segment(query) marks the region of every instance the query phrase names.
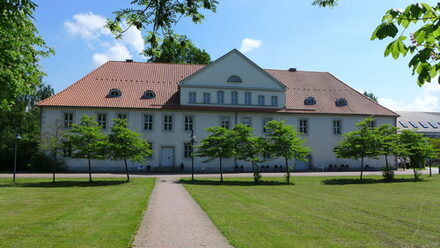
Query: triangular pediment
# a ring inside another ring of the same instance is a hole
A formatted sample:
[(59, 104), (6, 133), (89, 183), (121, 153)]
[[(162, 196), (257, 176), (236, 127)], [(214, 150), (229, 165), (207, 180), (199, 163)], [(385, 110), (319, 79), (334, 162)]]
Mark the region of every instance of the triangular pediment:
[(229, 52), (205, 67), (184, 79), (180, 82), (180, 86), (185, 87), (185, 86), (229, 88), (266, 89), (271, 90), (285, 91), (286, 87), (278, 80), (272, 76), (244, 55), (237, 50), (235, 48)]

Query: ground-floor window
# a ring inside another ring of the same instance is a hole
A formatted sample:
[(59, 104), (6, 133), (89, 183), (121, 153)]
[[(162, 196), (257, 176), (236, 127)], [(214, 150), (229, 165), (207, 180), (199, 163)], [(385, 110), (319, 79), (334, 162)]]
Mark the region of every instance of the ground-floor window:
[(192, 146), (190, 142), (186, 142), (185, 144), (184, 142), (184, 158), (191, 158), (192, 156)]

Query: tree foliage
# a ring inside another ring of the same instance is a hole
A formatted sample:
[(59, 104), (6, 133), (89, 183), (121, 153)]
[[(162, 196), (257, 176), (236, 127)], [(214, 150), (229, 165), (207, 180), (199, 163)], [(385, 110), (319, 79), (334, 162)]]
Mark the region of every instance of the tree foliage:
[(20, 97), (27, 95), (33, 95), (37, 89), (37, 86), (41, 84), (41, 78), (44, 74), (39, 65), (39, 60), (43, 57), (48, 56), (54, 52), (51, 48), (47, 47), (45, 41), (38, 35), (38, 31), (33, 21), (33, 12), (37, 6), (33, 1), (27, 0), (2, 0), (0, 3), (0, 46), (1, 50), (0, 55), (0, 109), (11, 108)]
[(108, 136), (108, 152), (112, 160), (124, 160), (125, 167), (127, 176), (127, 181), (130, 180), (128, 168), (127, 164), (127, 160), (135, 162), (144, 163), (147, 157), (151, 155), (152, 153), (151, 147), (147, 141), (141, 138), (139, 134), (127, 128), (127, 120), (123, 119), (113, 119), (114, 125), (111, 129), (111, 132)]
[(370, 93), (366, 91), (364, 91), (363, 95), (364, 95), (373, 101), (377, 103), (378, 101), (377, 95), (376, 97), (372, 92)]
[(291, 127), (293, 126), (288, 125), (283, 121), (279, 121), (271, 120), (266, 125), (267, 134), (266, 138), (267, 142), (267, 148), (271, 155), (275, 157), (282, 157), (285, 159), (286, 175), (286, 179), (288, 184), (290, 184), (290, 169), (288, 164), (288, 160), (293, 159), (299, 160), (306, 161), (310, 151), (309, 147), (304, 147), (304, 140), (298, 137), (297, 132)]
[(233, 136), (233, 132), (231, 130), (221, 127), (213, 127), (205, 129), (209, 135), (200, 141), (200, 145), (196, 147), (196, 156), (208, 158), (202, 162), (209, 162), (215, 159), (219, 158), (219, 164), (220, 170), (221, 182), (223, 182), (223, 176), (222, 159), (226, 158), (230, 158), (234, 156)]
[(103, 159), (105, 154), (105, 149), (107, 145), (106, 141), (105, 136), (101, 131), (102, 129), (100, 125), (96, 122), (91, 117), (87, 115), (83, 115), (81, 118), (80, 124), (73, 124), (68, 134), (68, 141), (72, 146), (73, 152), (71, 157), (78, 158), (84, 158), (88, 160), (89, 179), (90, 183), (92, 181), (91, 172), (91, 159)]
[(55, 177), (56, 171), (58, 166), (63, 164), (63, 160), (59, 158), (62, 155), (64, 146), (66, 139), (66, 131), (62, 122), (62, 120), (58, 119), (53, 126), (50, 126), (51, 132), (44, 133), (41, 140), (40, 147), (43, 151), (48, 151), (52, 157), (53, 161), (52, 166), (53, 182), (55, 182)]

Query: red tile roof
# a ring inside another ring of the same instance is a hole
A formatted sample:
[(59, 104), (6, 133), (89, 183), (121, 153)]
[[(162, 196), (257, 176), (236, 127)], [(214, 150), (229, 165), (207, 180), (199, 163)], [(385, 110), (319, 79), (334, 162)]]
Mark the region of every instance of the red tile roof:
[[(142, 109), (173, 109), (206, 110), (268, 112), (310, 113), (331, 114), (357, 114), (368, 115), (397, 116), (397, 114), (374, 102), (336, 78), (328, 72), (318, 72), (298, 71), (292, 72), (285, 70), (265, 70), (270, 74), (287, 86), (286, 95), (286, 108), (277, 110), (254, 107), (243, 107), (183, 106), (179, 105), (179, 90), (178, 85), (181, 80), (204, 67), (206, 65), (173, 64), (136, 62), (126, 62), (110, 61), (99, 67), (81, 79), (62, 91), (38, 103), (37, 106), (80, 107), (129, 108)], [(121, 90), (123, 96), (115, 98), (106, 98), (108, 92), (114, 88)], [(156, 97), (152, 99), (140, 99), (145, 90), (151, 90), (156, 93)], [(348, 106), (337, 107), (334, 102), (340, 98), (345, 98), (348, 102)], [(316, 105), (304, 105), (304, 99), (308, 97), (314, 97), (317, 101)]]

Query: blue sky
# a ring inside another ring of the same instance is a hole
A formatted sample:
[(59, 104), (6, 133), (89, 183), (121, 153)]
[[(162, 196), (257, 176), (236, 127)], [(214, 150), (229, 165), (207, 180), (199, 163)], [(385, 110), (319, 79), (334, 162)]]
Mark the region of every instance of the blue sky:
[[(194, 24), (187, 20), (182, 20), (176, 27), (176, 33), (187, 35), (198, 47), (206, 50), (213, 60), (234, 48), (240, 49), (247, 56), (263, 68), (284, 69), (295, 67), (300, 70), (327, 71), (334, 75), (356, 89), (372, 92), (378, 96), (382, 104), (395, 110), (413, 110), (440, 111), (440, 87), (435, 83), (419, 88), (407, 65), (409, 59), (395, 60), (383, 57), (383, 52), (388, 41), (370, 41), (371, 33), (379, 23), (384, 13), (391, 8), (403, 8), (414, 1), (403, 0), (371, 1), (362, 1), (340, 0), (339, 6), (332, 9), (323, 9), (311, 5), (312, 0), (276, 0), (272, 1), (252, 0), (220, 0), (216, 13), (207, 13), (203, 24)], [(42, 59), (43, 70), (48, 74), (44, 80), (55, 88), (56, 92), (60, 91), (76, 81), (107, 60), (123, 60), (130, 57), (137, 61), (146, 61), (143, 57), (138, 55), (143, 46), (142, 34), (139, 30), (131, 29), (123, 40), (116, 41), (110, 33), (102, 26), (106, 17), (112, 17), (112, 11), (125, 7), (131, 1), (109, 0), (78, 1), (37, 0), (38, 7), (34, 16), (40, 33), (49, 45), (55, 49), (56, 55)], [(437, 1), (424, 1), (432, 5)]]

